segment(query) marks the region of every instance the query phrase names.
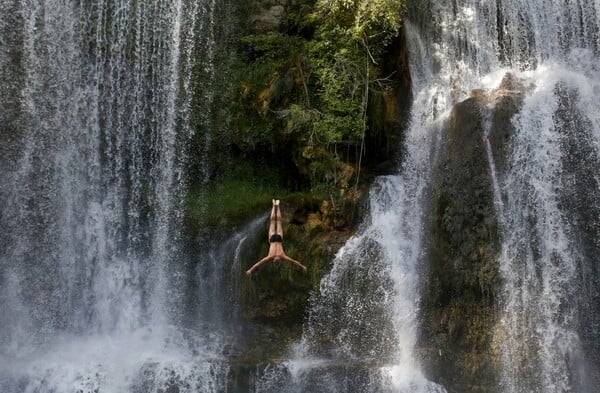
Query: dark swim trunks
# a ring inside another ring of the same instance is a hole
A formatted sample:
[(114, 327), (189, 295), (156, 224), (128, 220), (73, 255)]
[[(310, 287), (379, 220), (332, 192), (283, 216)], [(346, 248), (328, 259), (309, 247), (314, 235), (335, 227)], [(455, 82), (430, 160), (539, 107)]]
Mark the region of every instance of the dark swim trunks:
[(269, 239), (269, 243), (282, 243), (283, 241), (282, 236), (278, 234), (273, 234)]

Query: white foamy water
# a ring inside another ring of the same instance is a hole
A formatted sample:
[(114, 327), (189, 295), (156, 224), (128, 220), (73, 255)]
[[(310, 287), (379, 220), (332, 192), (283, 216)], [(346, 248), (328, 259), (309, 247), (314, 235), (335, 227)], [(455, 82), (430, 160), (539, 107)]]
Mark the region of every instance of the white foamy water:
[(1, 357), (2, 365), (0, 369), (5, 377), (0, 382), (0, 386), (4, 392), (69, 392), (73, 391), (84, 392), (104, 391), (109, 392), (162, 392), (175, 390), (181, 392), (221, 392), (226, 390), (225, 384), (228, 368), (224, 359), (219, 358), (220, 343), (218, 337), (206, 337), (201, 341), (195, 339), (192, 332), (183, 332), (178, 329), (157, 331), (149, 328), (144, 328), (121, 335), (89, 335), (84, 337), (72, 336), (58, 336), (53, 344), (14, 358)]
[[(600, 195), (597, 166), (599, 122), (598, 81), (599, 5), (597, 1), (536, 1), (502, 0), (495, 2), (473, 0), (434, 5), (431, 10), (433, 26), (422, 25), (433, 43), (431, 52), (442, 70), (448, 64), (461, 70), (460, 76), (448, 71), (446, 78), (461, 97), (472, 88), (492, 89), (498, 86), (499, 77), (510, 71), (533, 87), (527, 94), (520, 112), (514, 117), (505, 171), (498, 174), (487, 135), (483, 135), (486, 144), (502, 238), (499, 264), (505, 287), (500, 305), (502, 309), (496, 339), (501, 349), (501, 364), (499, 371), (503, 392), (542, 392), (593, 391), (591, 380), (597, 379), (598, 367), (594, 341), (589, 332), (598, 328), (597, 316), (584, 316), (598, 311), (588, 306), (594, 292), (580, 290), (598, 281), (588, 267), (597, 264), (597, 256), (585, 248), (594, 250), (594, 230), (598, 224), (594, 206)], [(573, 195), (569, 188), (583, 185), (587, 197)], [(580, 221), (589, 214), (585, 231)], [(584, 175), (572, 167), (586, 169)], [(582, 334), (587, 335), (585, 346), (582, 342)]]
[[(214, 31), (216, 2), (174, 1), (139, 2), (126, 0), (86, 2), (42, 1), (0, 2), (0, 81), (14, 96), (1, 108), (3, 123), (1, 146), (12, 158), (0, 160), (1, 207), (0, 290), (0, 384), (2, 392), (124, 392), (157, 392), (161, 391), (212, 392), (223, 391), (227, 366), (217, 357), (221, 342), (209, 333), (198, 334), (184, 328), (184, 298), (196, 295), (185, 292), (186, 261), (181, 248), (182, 195), (186, 185), (187, 147), (198, 124), (191, 125), (191, 107), (196, 78), (204, 78), (209, 86), (214, 75)], [(204, 59), (196, 58), (199, 48), (203, 48)], [(199, 63), (202, 76), (192, 72)]]
[[(541, 392), (592, 391), (589, 383), (581, 382), (598, 371), (582, 356), (578, 322), (588, 294), (578, 294), (576, 279), (581, 278), (582, 266), (598, 263), (578, 250), (576, 232), (560, 199), (566, 147), (574, 120), (560, 111), (565, 105), (574, 107), (585, 129), (574, 128), (584, 137), (579, 143), (591, 145), (591, 151), (598, 153), (598, 81), (599, 3), (582, 1), (461, 0), (412, 4), (407, 29), (414, 94), (412, 124), (407, 131), (403, 161), (397, 176), (380, 177), (371, 190), (369, 215), (358, 232), (338, 253), (330, 273), (322, 280), (319, 293), (313, 297), (304, 340), (296, 346), (288, 363), (266, 370), (257, 390), (266, 391), (285, 382), (290, 392), (316, 387), (335, 392), (350, 388), (365, 391), (443, 391), (441, 387), (426, 381), (415, 355), (417, 317), (419, 310), (419, 269), (424, 242), (422, 238), (425, 197), (441, 139), (441, 124), (454, 104), (467, 98), (473, 89), (495, 90), (509, 71), (533, 86), (513, 123), (515, 128), (503, 174), (497, 172), (487, 125), (483, 133), (502, 236), (499, 263), (505, 287), (500, 302), (500, 320), (495, 339), (502, 350), (498, 372), (504, 392)], [(592, 167), (588, 191), (598, 194), (598, 170)], [(363, 379), (360, 370), (370, 370)], [(593, 321), (584, 329), (594, 329)]]
[[(501, 272), (506, 279), (506, 303), (501, 322), (504, 343), (503, 362), (506, 367), (504, 382), (507, 392), (541, 391), (561, 392), (570, 391), (588, 391), (583, 387), (588, 376), (579, 374), (578, 367), (585, 362), (578, 324), (586, 294), (580, 291), (580, 272), (586, 264), (595, 263), (578, 248), (577, 237), (573, 231), (571, 218), (561, 199), (564, 185), (561, 180), (566, 171), (563, 164), (565, 157), (564, 144), (569, 136), (564, 134), (570, 130), (559, 129), (562, 88), (578, 92), (580, 99), (572, 104), (581, 111), (566, 116), (585, 116), (591, 128), (578, 131), (589, 136), (575, 143), (593, 143), (598, 131), (597, 124), (598, 103), (592, 103), (593, 91), (599, 89), (598, 76), (591, 78), (571, 69), (568, 65), (548, 64), (525, 76), (536, 82), (536, 89), (525, 99), (522, 111), (512, 120), (516, 130), (513, 140), (508, 172), (502, 182), (502, 194), (506, 208), (501, 217), (504, 237), (500, 259)], [(596, 186), (591, 190), (598, 197), (600, 193), (597, 180), (600, 173), (596, 170), (593, 174)], [(592, 146), (593, 151), (598, 152), (598, 146)]]

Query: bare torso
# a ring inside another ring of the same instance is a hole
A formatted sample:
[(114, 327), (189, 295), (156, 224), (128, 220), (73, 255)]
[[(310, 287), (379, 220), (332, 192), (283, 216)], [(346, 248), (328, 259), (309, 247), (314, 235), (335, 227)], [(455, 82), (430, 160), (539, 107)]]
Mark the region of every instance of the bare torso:
[(283, 246), (281, 242), (271, 242), (270, 245), (268, 255), (270, 258), (277, 259), (281, 259), (286, 255), (283, 249)]

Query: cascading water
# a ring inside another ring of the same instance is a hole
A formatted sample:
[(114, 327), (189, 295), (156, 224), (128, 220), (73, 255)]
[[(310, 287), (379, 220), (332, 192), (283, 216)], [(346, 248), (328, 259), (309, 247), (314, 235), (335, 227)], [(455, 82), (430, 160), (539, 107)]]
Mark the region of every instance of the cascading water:
[(406, 25), (414, 90), (412, 125), (408, 128), (400, 174), (378, 179), (371, 192), (369, 217), (356, 235), (340, 251), (329, 274), (322, 281), (319, 293), (313, 297), (303, 340), (293, 350), (292, 360), (265, 369), (256, 391), (391, 391), (412, 392), (443, 389), (424, 378), (414, 357), (418, 306), (418, 274), (428, 242), (423, 237), (427, 190), (437, 153), (442, 124), (453, 105), (469, 97), (473, 89), (495, 90), (506, 73), (512, 73), (529, 85), (523, 105), (513, 120), (508, 152), (499, 169), (493, 157), (498, 156), (489, 140), (490, 117), (482, 112), (483, 133), (501, 236), (500, 269), (504, 284), (500, 317), (495, 339), (499, 344), (501, 392), (590, 391), (598, 384), (599, 279), (598, 268), (600, 215), (597, 207), (600, 202), (598, 163), (600, 112), (594, 97), (600, 91), (597, 61), (598, 57), (600, 3), (580, 1), (463, 0), (438, 2), (413, 2)]
[[(3, 392), (93, 392), (224, 391), (229, 366), (222, 359), (221, 328), (229, 323), (228, 309), (207, 301), (227, 292), (219, 262), (242, 248), (248, 233), (257, 234), (259, 219), (218, 250), (207, 254), (196, 294), (200, 300), (191, 306), (208, 327), (200, 333), (186, 328), (190, 318), (183, 309), (190, 297), (184, 277), (190, 268), (180, 244), (181, 192), (186, 180), (186, 147), (193, 131), (190, 108), (195, 81), (207, 84), (199, 101), (206, 109), (198, 122), (209, 122), (216, 1), (152, 1), (109, 0), (86, 2), (1, 0), (0, 5), (0, 264), (0, 387)], [(398, 175), (378, 178), (370, 193), (370, 213), (358, 232), (342, 249), (314, 297), (303, 338), (289, 360), (261, 371), (256, 392), (352, 391), (441, 392), (443, 388), (426, 380), (417, 358), (420, 266), (426, 259), (427, 196), (443, 134), (443, 122), (453, 105), (467, 97), (472, 89), (494, 89), (508, 71), (532, 86), (513, 120), (507, 157), (498, 165), (486, 125), (484, 134), (501, 234), (500, 270), (505, 283), (495, 339), (500, 349), (501, 392), (592, 392), (600, 382), (600, 308), (598, 256), (600, 252), (600, 113), (596, 97), (600, 91), (598, 59), (600, 48), (600, 2), (579, 0), (412, 1), (407, 28), (415, 100)], [(238, 256), (232, 272), (240, 276)]]
[(459, 61), (460, 50), (448, 43), (428, 37), (425, 41), (419, 29), (407, 21), (407, 40), (409, 47), (414, 96), (411, 125), (407, 131), (399, 175), (379, 178), (371, 189), (369, 215), (356, 236), (350, 239), (337, 255), (330, 273), (322, 280), (319, 292), (312, 297), (310, 313), (302, 341), (293, 349), (292, 359), (277, 367), (267, 367), (257, 385), (257, 391), (285, 391), (296, 392), (309, 391), (342, 392), (349, 391), (372, 392), (388, 391), (401, 392), (445, 392), (444, 388), (427, 380), (422, 373), (415, 352), (419, 306), (419, 267), (423, 260), (423, 235), (427, 194), (432, 174), (432, 168), (438, 153), (443, 116), (461, 95), (455, 88), (465, 66)]
[[(503, 382), (508, 392), (562, 392), (571, 391), (592, 392), (598, 377), (598, 330), (600, 326), (597, 289), (598, 281), (598, 242), (600, 189), (598, 165), (599, 108), (595, 98), (600, 88), (595, 51), (596, 40), (586, 41), (586, 36), (577, 36), (577, 46), (572, 42), (559, 47), (566, 53), (555, 53), (547, 60), (539, 59), (540, 65), (528, 75), (537, 87), (524, 101), (522, 110), (513, 120), (514, 131), (507, 171), (502, 177), (501, 192), (505, 207), (501, 213), (503, 234), (503, 244), (500, 259), (501, 270), (506, 281), (505, 307), (501, 326), (505, 335), (503, 358), (506, 369)], [(578, 11), (573, 9), (560, 9), (560, 14), (569, 21)], [(556, 30), (568, 35), (573, 33), (556, 24)]]
[[(427, 20), (433, 20), (433, 28), (426, 22), (421, 22), (422, 30), (431, 32), (427, 40), (433, 55), (460, 100), (466, 98), (466, 93), (474, 88), (495, 89), (501, 77), (509, 71), (531, 86), (512, 124), (506, 157), (502, 157), (502, 170), (496, 167), (491, 146), (486, 142), (501, 237), (500, 270), (504, 283), (500, 321), (496, 334), (501, 354), (500, 378), (503, 392), (542, 392), (592, 391), (599, 379), (598, 338), (600, 311), (598, 307), (598, 250), (600, 185), (598, 168), (599, 126), (597, 94), (600, 89), (597, 63), (600, 38), (599, 2), (584, 2), (499, 0), (494, 2), (473, 0), (427, 4)], [(461, 73), (443, 71), (448, 64), (460, 69)]]
[[(181, 311), (185, 286), (182, 282), (186, 267), (179, 232), (183, 188), (186, 183), (186, 148), (193, 131), (190, 115), (194, 76), (211, 82), (215, 1), (199, 2), (185, 0), (142, 2), (125, 0), (85, 2), (7, 0), (0, 2), (0, 85), (2, 89), (0, 180), (1, 189), (0, 286), (0, 389), (4, 392), (45, 391), (162, 391), (176, 385), (179, 391), (222, 391), (227, 367), (202, 359), (214, 357), (215, 348), (183, 327)], [(193, 74), (192, 69), (201, 60), (203, 75)], [(194, 57), (201, 50), (204, 59)]]

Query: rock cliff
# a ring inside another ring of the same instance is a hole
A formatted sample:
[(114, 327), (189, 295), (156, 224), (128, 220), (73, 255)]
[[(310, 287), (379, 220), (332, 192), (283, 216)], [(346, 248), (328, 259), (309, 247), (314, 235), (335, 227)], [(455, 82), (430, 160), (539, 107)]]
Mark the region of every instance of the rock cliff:
[(511, 118), (519, 110), (526, 89), (517, 78), (507, 74), (498, 88), (492, 92), (473, 91), (471, 97), (455, 105), (445, 125), (444, 142), (436, 168), (431, 193), (431, 210), (429, 224), (429, 250), (423, 281), (421, 341), (423, 357), (429, 374), (452, 392), (487, 392), (496, 385), (498, 353), (493, 341), (496, 317), (495, 305), (500, 283), (497, 261), (500, 246), (499, 229), (494, 204), (494, 195), (491, 162), (498, 172), (504, 169), (508, 138), (513, 130)]

